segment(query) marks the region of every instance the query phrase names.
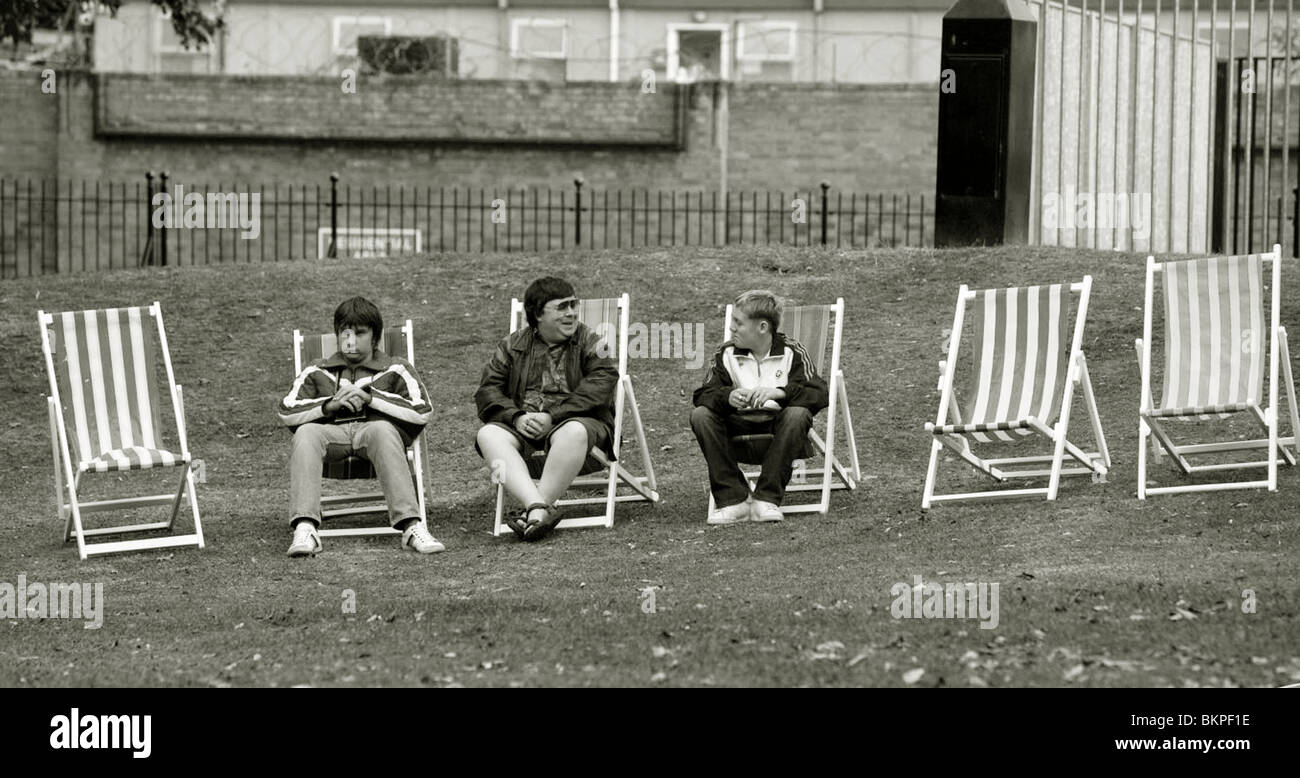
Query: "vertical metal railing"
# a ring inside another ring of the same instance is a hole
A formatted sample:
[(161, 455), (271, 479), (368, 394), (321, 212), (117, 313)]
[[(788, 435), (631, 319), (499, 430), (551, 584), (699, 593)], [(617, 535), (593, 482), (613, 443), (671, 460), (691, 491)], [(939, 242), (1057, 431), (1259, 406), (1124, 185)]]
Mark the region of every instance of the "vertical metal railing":
[(319, 184), (201, 184), (150, 171), (130, 189), (126, 182), (91, 185), (87, 182), (0, 179), (0, 278), (56, 272), (79, 272), (138, 266), (186, 266), (411, 253), (527, 251), (739, 244), (856, 248), (933, 245), (933, 210), (929, 193), (843, 192), (826, 181), (804, 191), (677, 191), (593, 188), (578, 177), (570, 189), (491, 189), (487, 188), (352, 184), (331, 173), (327, 190)]

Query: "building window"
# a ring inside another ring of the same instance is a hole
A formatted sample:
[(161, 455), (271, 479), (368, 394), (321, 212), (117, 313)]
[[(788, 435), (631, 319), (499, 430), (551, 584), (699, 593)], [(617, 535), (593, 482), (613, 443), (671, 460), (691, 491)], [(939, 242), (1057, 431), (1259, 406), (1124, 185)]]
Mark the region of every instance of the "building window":
[(512, 77), (522, 79), (552, 81), (564, 81), (567, 77), (567, 20), (561, 19), (528, 18), (511, 20), (510, 49), (513, 64)]
[(206, 44), (192, 42), (189, 49), (185, 48), (179, 35), (175, 32), (169, 11), (164, 11), (156, 17), (155, 23), (156, 43), (155, 50), (157, 57), (155, 71), (163, 73), (211, 73), (216, 71), (213, 40)]
[(760, 81), (792, 81), (796, 47), (797, 23), (789, 21), (744, 21), (737, 24), (736, 55), (740, 79)]
[(511, 30), (511, 56), (516, 59), (552, 59), (565, 60), (567, 55), (567, 21), (562, 19), (529, 19), (512, 19)]
[(392, 21), (391, 17), (375, 16), (335, 16), (333, 20), (333, 51), (336, 56), (353, 57), (357, 56), (357, 38), (362, 35), (378, 35), (387, 36), (392, 34)]

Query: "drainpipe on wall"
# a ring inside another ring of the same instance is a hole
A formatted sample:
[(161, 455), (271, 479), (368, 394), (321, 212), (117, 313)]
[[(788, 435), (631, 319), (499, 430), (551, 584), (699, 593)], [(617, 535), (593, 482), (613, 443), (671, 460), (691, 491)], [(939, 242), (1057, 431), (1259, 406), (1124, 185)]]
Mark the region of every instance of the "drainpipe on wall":
[[(713, 83), (714, 90), (713, 95), (715, 125), (714, 129), (719, 161), (719, 189), (725, 212), (728, 192), (729, 106), (730, 82), (722, 80), (718, 80)], [(715, 233), (715, 241), (725, 242), (727, 225), (725, 220), (721, 226), (722, 233), (720, 237)]]
[[(812, 80), (817, 82), (819, 71), (819, 47), (821, 35), (821, 16), (824, 11), (824, 0), (813, 0), (813, 11), (814, 15), (811, 51), (812, 59)], [(832, 82), (835, 77), (834, 69), (832, 69)], [(799, 76), (794, 72), (793, 76), (796, 81)]]
[(609, 28), (610, 45), (609, 82), (615, 82), (619, 81), (619, 50), (620, 16), (618, 0), (609, 0), (610, 21)]
[(496, 78), (509, 78), (512, 74), (510, 66), (510, 25), (508, 17), (508, 0), (498, 0), (498, 58)]

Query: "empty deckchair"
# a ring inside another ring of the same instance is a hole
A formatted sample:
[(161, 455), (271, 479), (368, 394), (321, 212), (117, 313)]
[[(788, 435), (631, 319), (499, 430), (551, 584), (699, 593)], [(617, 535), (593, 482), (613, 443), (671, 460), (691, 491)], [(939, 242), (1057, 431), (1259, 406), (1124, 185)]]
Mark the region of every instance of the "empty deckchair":
[[(321, 500), (322, 528), (319, 533), (323, 537), (386, 535), (402, 533), (386, 524), (382, 526), (325, 528), (325, 521), (333, 518), (387, 512), (387, 506), (382, 491), (371, 491), (362, 493), (323, 495)], [(293, 334), (295, 376), (309, 365), (338, 351), (337, 335), (332, 332), (306, 336), (296, 329)], [(322, 472), (323, 478), (338, 480), (375, 479), (376, 474), (369, 460), (359, 456), (352, 455), (323, 464)], [(389, 355), (397, 355), (414, 366), (413, 323), (408, 318), (401, 327), (384, 329), (379, 348)], [(412, 472), (420, 514), (426, 520), (424, 431), (406, 449), (407, 460)]]
[[(840, 364), (844, 306), (844, 298), (838, 298), (834, 304), (788, 307), (782, 312), (780, 329), (792, 346), (801, 346), (806, 353), (809, 366), (818, 374), (828, 376), (829, 403), (821, 432), (815, 420), (808, 437), (812, 452), (823, 459), (820, 467), (810, 467), (806, 461), (796, 460), (787, 492), (820, 492), (819, 501), (812, 503), (784, 503), (780, 506), (783, 514), (813, 512), (823, 514), (828, 513), (831, 490), (855, 490), (861, 475), (845, 380)], [(738, 461), (748, 465), (760, 464), (772, 439), (769, 433), (732, 436), (733, 449)], [(837, 428), (841, 423), (848, 447), (849, 468), (841, 462), (835, 448)], [(732, 304), (728, 304), (724, 316), (724, 342), (731, 340)], [(752, 492), (756, 485), (760, 470), (743, 471)], [(710, 493), (709, 512), (715, 509), (714, 497)], [(827, 363), (827, 347), (831, 357)]]
[[(1143, 338), (1136, 341), (1142, 381), (1139, 430), (1138, 499), (1151, 494), (1243, 488), (1276, 490), (1278, 460), (1296, 465), (1295, 432), (1300, 426), (1285, 332), (1279, 320), (1281, 247), (1277, 244), (1269, 253), (1158, 263), (1150, 256), (1147, 265)], [(1147, 485), (1147, 438), (1158, 461), (1162, 448), (1184, 474), (1261, 467), (1267, 467), (1266, 479), (1151, 487)], [(1267, 436), (1248, 440), (1235, 439), (1177, 444), (1165, 423), (1228, 419), (1242, 413), (1262, 427)], [(1156, 274), (1160, 275), (1164, 316), (1164, 369), (1160, 403), (1155, 404), (1152, 391), (1152, 339)], [(1285, 438), (1278, 437), (1279, 361), (1287, 394), (1292, 435)], [(1265, 324), (1264, 263), (1271, 263), (1270, 320)], [(1233, 453), (1265, 449), (1264, 459), (1230, 462)], [(1262, 407), (1266, 339), (1270, 403)], [(1207, 454), (1218, 461), (1194, 465), (1192, 459), (1202, 462)]]
[[(660, 498), (646, 437), (627, 366), (627, 347), (629, 320), (629, 296), (625, 293), (617, 298), (581, 300), (577, 318), (606, 340), (605, 344), (617, 350), (618, 378), (615, 395), (615, 418), (612, 439), (615, 462), (611, 463), (600, 448), (593, 447), (589, 453), (588, 464), (572, 483), (570, 488), (599, 487), (605, 492), (604, 496), (562, 498), (556, 501), (557, 506), (582, 505), (602, 505), (602, 513), (587, 516), (563, 518), (556, 524), (556, 528), (613, 527), (616, 503), (644, 501), (658, 504)], [(632, 430), (646, 475), (634, 475), (622, 458), (622, 437), (628, 409), (631, 413)], [(493, 534), (499, 536), (509, 529), (503, 521), (505, 496), (504, 485), (498, 482)], [(527, 326), (523, 301), (511, 299), (510, 333)], [(540, 478), (546, 455), (539, 450), (525, 460), (535, 480)], [(619, 493), (620, 486), (628, 488), (632, 493)]]
[[(1082, 347), (1092, 277), (1086, 275), (1081, 283), (975, 291), (961, 286), (946, 361), (940, 363), (940, 404), (936, 422), (924, 425), (931, 438), (931, 452), (921, 507), (928, 509), (936, 501), (1045, 495), (1048, 500), (1056, 499), (1061, 474), (1092, 474), (1095, 480), (1103, 480), (1111, 464)], [(1000, 482), (1012, 477), (1049, 477), (1048, 486), (937, 495), (934, 490), (941, 448), (947, 447), (973, 467)], [(988, 458), (976, 454), (969, 439), (983, 445), (1007, 445), (1035, 433), (1049, 439), (1053, 454)], [(1067, 438), (1074, 387), (1082, 389), (1098, 451), (1085, 452)], [(973, 303), (973, 354), (969, 382), (959, 404), (954, 388), (967, 303)], [(1071, 336), (1068, 312), (1070, 294), (1079, 294), (1075, 322)], [(1066, 454), (1079, 464), (1075, 467), (1063, 467)], [(1049, 468), (1006, 469), (1050, 463)]]
[[(75, 539), (81, 560), (93, 554), (193, 545), (203, 548), (204, 543), (187, 440), (181, 387), (175, 381), (159, 304), (149, 306), (57, 313), (37, 312), (50, 389), (47, 401), (55, 472), (56, 499), (66, 541)], [(181, 469), (176, 493), (82, 502), (79, 491), (84, 474), (130, 471), (172, 467)], [(171, 504), (170, 517), (164, 521), (86, 530), (82, 514)], [(187, 498), (193, 517), (193, 533), (104, 542), (88, 542), (106, 535), (173, 530), (181, 503)], [(156, 370), (158, 350), (165, 368), (167, 396), (160, 395)], [(163, 420), (163, 406), (169, 407), (175, 440), (168, 441)]]

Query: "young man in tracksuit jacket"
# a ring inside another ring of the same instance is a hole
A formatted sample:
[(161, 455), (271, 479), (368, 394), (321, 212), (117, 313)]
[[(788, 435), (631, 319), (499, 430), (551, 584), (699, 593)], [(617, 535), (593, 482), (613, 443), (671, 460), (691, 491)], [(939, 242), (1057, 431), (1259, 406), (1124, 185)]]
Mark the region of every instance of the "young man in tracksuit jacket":
[(334, 314), (334, 331), (338, 337), (339, 351), (303, 369), (278, 405), (278, 417), (294, 434), (290, 465), (291, 522), (295, 533), (288, 556), (311, 556), (322, 550), (319, 536), (322, 463), (358, 454), (371, 462), (387, 501), (391, 526), (402, 531), (402, 547), (426, 554), (445, 550), (429, 532), (421, 514), (405, 451), (432, 417), (428, 394), (409, 361), (382, 352), (383, 323), (377, 307), (365, 298), (355, 297), (341, 303)]
[[(704, 384), (694, 392), (691, 426), (708, 464), (711, 490), (717, 507), (708, 518), (708, 524), (728, 524), (746, 521), (779, 521), (784, 517), (780, 509), (794, 460), (805, 455), (808, 434), (814, 415), (828, 405), (828, 385), (818, 376), (803, 347), (779, 331), (783, 303), (768, 290), (752, 290), (739, 295), (734, 305), (731, 325), (732, 339), (718, 349)], [(729, 438), (745, 434), (773, 434), (773, 439), (762, 457), (762, 470), (752, 497)]]

